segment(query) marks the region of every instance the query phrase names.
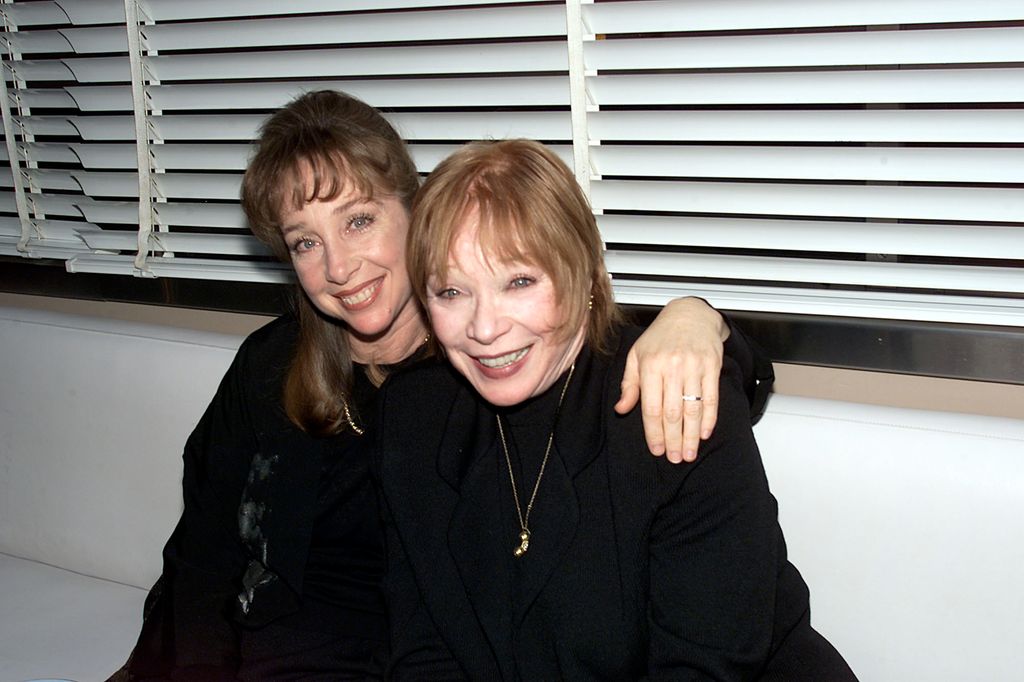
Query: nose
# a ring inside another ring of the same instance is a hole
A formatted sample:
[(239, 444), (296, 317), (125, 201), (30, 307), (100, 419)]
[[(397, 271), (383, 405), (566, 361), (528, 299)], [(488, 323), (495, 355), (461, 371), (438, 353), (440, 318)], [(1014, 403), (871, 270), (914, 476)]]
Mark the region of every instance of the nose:
[(502, 336), (509, 328), (509, 322), (507, 318), (502, 312), (499, 305), (494, 296), (488, 295), (476, 296), (473, 314), (469, 322), (467, 333), (470, 338), (482, 344), (491, 344)]
[(346, 249), (340, 248), (326, 240), (324, 244), (324, 255), (325, 277), (331, 283), (342, 285), (346, 283), (358, 269), (358, 260)]

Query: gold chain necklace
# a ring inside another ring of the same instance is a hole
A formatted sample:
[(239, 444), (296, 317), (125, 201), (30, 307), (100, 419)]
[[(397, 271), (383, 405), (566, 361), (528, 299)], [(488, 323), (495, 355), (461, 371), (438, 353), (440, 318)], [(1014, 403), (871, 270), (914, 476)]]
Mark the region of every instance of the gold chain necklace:
[(364, 435), (365, 431), (355, 423), (351, 415), (347, 400), (342, 399), (342, 403), (344, 416), (349, 426), (356, 435), (360, 436)]
[(540, 469), (524, 514), (521, 507), (510, 457), (500, 417), (496, 415), (498, 430), (509, 474), (513, 496), (521, 529), (518, 538), (519, 544), (514, 550), (514, 557), (519, 558), (527, 552), (531, 535), (528, 525), (529, 518), (549, 456), (560, 411), (567, 389), (575, 368), (575, 362), (570, 368), (567, 378), (563, 386), (556, 409), (554, 419), (548, 439)]
[[(342, 398), (342, 402), (343, 414), (347, 423), (354, 433), (359, 436), (364, 435), (365, 430), (356, 424), (352, 417), (347, 399)], [(431, 337), (431, 333), (428, 331), (420, 345), (428, 343)]]

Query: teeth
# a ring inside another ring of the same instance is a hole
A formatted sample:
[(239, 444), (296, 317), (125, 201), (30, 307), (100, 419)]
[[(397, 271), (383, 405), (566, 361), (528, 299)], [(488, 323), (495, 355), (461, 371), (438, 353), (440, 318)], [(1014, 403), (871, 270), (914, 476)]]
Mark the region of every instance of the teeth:
[(352, 296), (341, 297), (342, 302), (346, 305), (357, 305), (371, 298), (378, 288), (380, 283), (378, 282), (366, 287)]
[(528, 352), (529, 348), (525, 348), (500, 356), (492, 358), (478, 358), (480, 363), (489, 368), (501, 368), (513, 364), (523, 357)]

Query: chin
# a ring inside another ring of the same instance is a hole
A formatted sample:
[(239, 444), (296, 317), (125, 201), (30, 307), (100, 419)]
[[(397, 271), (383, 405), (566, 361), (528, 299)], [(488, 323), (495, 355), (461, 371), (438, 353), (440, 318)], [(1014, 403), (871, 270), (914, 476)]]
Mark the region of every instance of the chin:
[(355, 314), (346, 311), (344, 318), (342, 318), (354, 332), (364, 336), (373, 336), (385, 333), (395, 321), (395, 318), (383, 310), (365, 310)]
[(507, 407), (514, 406), (525, 401), (531, 397), (532, 393), (528, 391), (511, 388), (488, 386), (485, 387), (478, 384), (475, 387), (478, 393), (486, 400), (493, 405), (500, 407)]

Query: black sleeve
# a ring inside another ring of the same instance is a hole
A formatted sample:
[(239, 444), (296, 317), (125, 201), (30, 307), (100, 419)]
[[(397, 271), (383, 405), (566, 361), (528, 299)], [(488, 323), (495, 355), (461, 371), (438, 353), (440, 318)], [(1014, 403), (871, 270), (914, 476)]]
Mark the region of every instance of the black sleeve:
[(233, 679), (238, 663), (238, 639), (230, 616), (238, 591), (237, 582), (248, 559), (238, 533), (238, 507), (257, 443), (252, 423), (251, 402), (254, 398), (251, 381), (258, 369), (250, 365), (248, 342), (240, 349), (203, 416), (186, 443), (183, 454), (183, 513), (163, 552), (163, 573), (147, 599), (143, 628), (128, 667), (135, 678), (208, 680)]
[(751, 424), (756, 424), (763, 414), (775, 379), (772, 362), (768, 356), (754, 340), (745, 335), (729, 317), (719, 310), (730, 329), (730, 334), (724, 345), (724, 355), (735, 361), (740, 371), (740, 384), (747, 399), (750, 410)]
[(659, 680), (753, 679), (767, 660), (771, 647), (779, 566), (786, 558), (775, 502), (769, 491), (740, 385), (742, 377), (735, 363), (727, 359), (723, 369), (719, 423), (712, 438), (703, 446), (707, 454), (687, 470), (657, 461), (664, 488), (649, 535), (650, 584), (648, 677)]

